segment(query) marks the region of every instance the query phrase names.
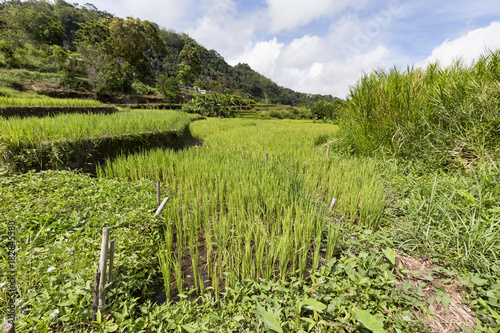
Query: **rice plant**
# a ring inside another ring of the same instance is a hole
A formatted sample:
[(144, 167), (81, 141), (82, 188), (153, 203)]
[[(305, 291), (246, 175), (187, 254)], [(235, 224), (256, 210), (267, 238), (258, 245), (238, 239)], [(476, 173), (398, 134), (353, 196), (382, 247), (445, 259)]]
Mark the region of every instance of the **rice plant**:
[(59, 99), (42, 96), (37, 95), (32, 97), (30, 96), (26, 98), (26, 94), (25, 97), (18, 97), (0, 96), (0, 106), (17, 107), (23, 107), (48, 106), (83, 107), (100, 106), (103, 104), (100, 102), (95, 100), (77, 99)]
[[(146, 178), (152, 180), (161, 179), (167, 188), (172, 200), (165, 210), (166, 230), (165, 243), (161, 248), (165, 283), (175, 280), (178, 292), (182, 292), (187, 276), (182, 275), (188, 262), (191, 269), (189, 273), (191, 282), (202, 293), (208, 279), (215, 291), (224, 286), (229, 286), (242, 279), (285, 279), (290, 275), (306, 276), (323, 262), (332, 258), (341, 220), (345, 223), (359, 223), (376, 230), (384, 207), (384, 189), (377, 176), (375, 163), (356, 159), (326, 158), (326, 146), (314, 145), (318, 135), (335, 136), (336, 126), (299, 121), (257, 121), (238, 119), (210, 119), (206, 121), (192, 123), (191, 129), (194, 135), (205, 138), (204, 145), (177, 152), (157, 150), (119, 158), (106, 164), (97, 174), (101, 177), (118, 177), (133, 180)], [(337, 200), (332, 212), (328, 207), (333, 197)]]
[(134, 110), (107, 115), (99, 114), (62, 114), (54, 117), (34, 118), (13, 118), (5, 119), (0, 116), (0, 143), (8, 150), (15, 150), (20, 147), (31, 146), (42, 142), (64, 140), (70, 141), (107, 136), (133, 134), (145, 132), (180, 131), (189, 123), (187, 114), (177, 111), (149, 110)]

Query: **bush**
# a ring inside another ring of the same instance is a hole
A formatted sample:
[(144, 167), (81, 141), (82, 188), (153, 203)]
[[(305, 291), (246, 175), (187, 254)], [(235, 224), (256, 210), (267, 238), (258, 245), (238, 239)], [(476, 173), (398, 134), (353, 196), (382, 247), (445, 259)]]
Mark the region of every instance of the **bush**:
[(160, 92), (164, 97), (167, 102), (172, 103), (178, 103), (179, 101), (179, 93), (180, 91), (178, 87), (178, 80), (174, 77), (168, 77), (164, 75), (159, 78), (159, 82), (157, 86), (157, 87)]
[(243, 103), (240, 97), (232, 95), (226, 94), (226, 95), (214, 93), (209, 95), (202, 95), (193, 100), (193, 111), (200, 114), (204, 116), (213, 117), (218, 117), (229, 118), (234, 116), (233, 112), (239, 105)]
[(313, 115), (316, 120), (332, 120), (337, 123), (339, 117), (341, 113), (341, 109), (344, 107), (345, 103), (343, 100), (338, 99), (334, 101), (320, 100), (310, 109)]
[(150, 95), (155, 93), (157, 91), (151, 87), (147, 85), (142, 82), (138, 81), (134, 81), (132, 84), (132, 91), (139, 95)]
[(291, 107), (293, 108), (283, 109), (271, 109), (268, 113), (269, 116), (273, 118), (282, 119), (311, 119), (313, 115), (309, 112), (305, 110), (301, 110)]

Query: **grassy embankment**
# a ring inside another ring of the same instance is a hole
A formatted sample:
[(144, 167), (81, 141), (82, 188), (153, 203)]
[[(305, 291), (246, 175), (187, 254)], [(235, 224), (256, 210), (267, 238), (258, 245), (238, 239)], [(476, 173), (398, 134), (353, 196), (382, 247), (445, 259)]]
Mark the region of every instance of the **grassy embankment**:
[(0, 149), (2, 156), (2, 163), (11, 171), (59, 169), (77, 168), (92, 172), (95, 168), (95, 164), (103, 161), (105, 157), (114, 155), (122, 151), (136, 151), (151, 147), (180, 147), (178, 138), (183, 136), (187, 140), (190, 136), (188, 128), (189, 118), (186, 114), (178, 111), (148, 110), (134, 110), (108, 114), (62, 114), (52, 117), (6, 118), (0, 118)]

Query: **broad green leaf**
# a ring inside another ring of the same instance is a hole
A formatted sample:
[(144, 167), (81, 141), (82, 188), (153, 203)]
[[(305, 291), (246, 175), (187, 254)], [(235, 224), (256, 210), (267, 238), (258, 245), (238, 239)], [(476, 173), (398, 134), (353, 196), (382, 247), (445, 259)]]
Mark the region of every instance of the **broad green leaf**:
[(190, 324), (185, 324), (187, 325), (182, 325), (182, 328), (188, 332), (191, 333), (195, 333), (197, 330), (195, 326), (194, 328), (194, 326)]
[(273, 313), (260, 309), (258, 309), (254, 311), (259, 315), (259, 319), (270, 329), (274, 331), (279, 333), (283, 333), (281, 326), (276, 318)]
[(451, 301), (450, 297), (446, 294), (443, 288), (436, 289), (435, 287), (436, 297), (436, 299), (442, 303), (445, 308), (448, 308)]
[(312, 310), (319, 312), (321, 312), (328, 307), (324, 304), (314, 299), (310, 298), (307, 298), (302, 301), (302, 305), (306, 307), (307, 309)]
[(375, 317), (368, 312), (355, 307), (354, 312), (358, 321), (365, 327), (370, 330), (374, 333), (383, 333), (387, 332), (383, 329), (383, 324), (376, 319), (376, 317)]
[(471, 278), (471, 282), (475, 284), (477, 286), (481, 286), (487, 283), (488, 281), (488, 280), (480, 278), (480, 277), (476, 275), (472, 275)]
[(117, 331), (119, 327), (116, 323), (113, 323), (108, 326), (106, 326), (106, 332), (113, 332)]
[(395, 265), (395, 259), (396, 255), (394, 251), (390, 248), (389, 247), (383, 250), (382, 250), (387, 259), (393, 264), (391, 265)]

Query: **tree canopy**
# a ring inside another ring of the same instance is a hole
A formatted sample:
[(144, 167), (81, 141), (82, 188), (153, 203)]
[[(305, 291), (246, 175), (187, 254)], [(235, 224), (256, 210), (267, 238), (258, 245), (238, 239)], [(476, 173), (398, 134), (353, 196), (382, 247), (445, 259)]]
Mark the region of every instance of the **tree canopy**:
[(304, 94), (282, 87), (255, 71), (247, 64), (240, 64), (231, 67), (216, 50), (208, 50), (187, 34), (159, 28), (155, 23), (130, 17), (123, 19), (98, 9), (94, 5), (87, 3), (81, 6), (61, 0), (34, 0), (26, 1), (14, 0), (4, 1), (0, 5), (0, 67), (46, 71), (63, 71), (63, 83), (71, 83), (71, 87), (81, 89), (92, 89), (97, 92), (131, 92), (134, 80), (150, 86), (158, 86), (172, 85), (176, 80), (185, 84), (220, 93), (229, 93), (263, 102), (296, 105), (311, 105), (320, 100), (335, 100), (332, 96)]

